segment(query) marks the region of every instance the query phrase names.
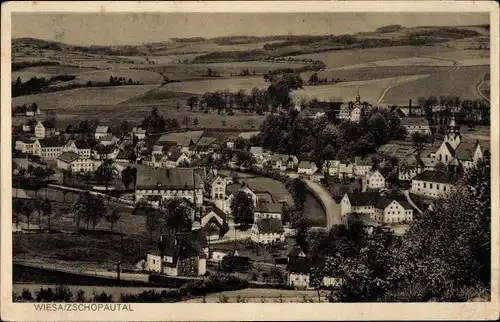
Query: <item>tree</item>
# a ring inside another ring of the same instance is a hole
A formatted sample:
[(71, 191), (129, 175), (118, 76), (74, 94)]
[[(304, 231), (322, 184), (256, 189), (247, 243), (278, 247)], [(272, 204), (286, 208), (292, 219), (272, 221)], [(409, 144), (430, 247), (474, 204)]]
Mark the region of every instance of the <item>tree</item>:
[(190, 119), (189, 116), (184, 116), (182, 123), (183, 124), (186, 126), (186, 130), (187, 129), (190, 123)]
[(230, 205), (231, 211), (234, 217), (234, 222), (240, 225), (241, 228), (245, 229), (249, 227), (253, 223), (254, 209), (254, 205), (251, 196), (243, 191), (238, 191), (232, 200)]
[(129, 189), (130, 184), (131, 184), (135, 181), (136, 175), (137, 170), (135, 168), (133, 169), (129, 167), (126, 167), (121, 173), (121, 175), (122, 181), (126, 189)]
[[(19, 199), (15, 199), (20, 203), (16, 206), (17, 213), (18, 211), (20, 214), (25, 216), (27, 220), (27, 225), (28, 231), (30, 228), (30, 219), (32, 215), (34, 210), (34, 206), (32, 202), (30, 201), (23, 201)], [(18, 224), (17, 221), (16, 224)]]
[(50, 179), (55, 173), (55, 169), (54, 171), (53, 167), (49, 166), (45, 168), (45, 177), (47, 180), (51, 180)]
[(32, 177), (35, 167), (30, 163), (29, 165), (28, 163), (27, 169), (27, 173), (30, 178)]
[(103, 182), (105, 186), (106, 192), (108, 191), (109, 184), (112, 179), (117, 175), (117, 170), (115, 166), (113, 165), (113, 161), (109, 159), (106, 159), (99, 167), (96, 172), (96, 174), (98, 181)]
[(199, 122), (197, 118), (195, 117), (193, 121), (193, 123), (196, 127), (199, 123)]
[(187, 101), (188, 106), (189, 106), (191, 111), (192, 111), (194, 107), (198, 104), (198, 97), (196, 96), (191, 96), (193, 97), (189, 97)]
[(47, 217), (47, 221), (49, 232), (51, 229), (51, 221), (52, 209), (52, 205), (49, 199), (45, 199), (44, 202), (43, 207), (44, 205), (43, 211), (45, 216), (46, 215)]
[(191, 205), (186, 199), (177, 198), (168, 200), (162, 205), (163, 225), (164, 228), (169, 234), (174, 235), (178, 232), (191, 230), (192, 224), (192, 217), (193, 209), (194, 205)]
[(115, 207), (111, 212), (106, 213), (105, 219), (110, 225), (110, 230), (113, 231), (114, 226), (119, 220), (121, 216)]
[(442, 162), (437, 162), (435, 166), (434, 167), (435, 170), (445, 171), (447, 170), (447, 166)]
[(150, 205), (148, 204), (147, 204), (144, 210), (146, 217), (146, 227), (149, 233), (150, 237), (150, 242), (154, 241), (153, 240), (153, 234), (160, 224), (160, 213)]
[(81, 220), (85, 220), (88, 231), (89, 224), (92, 224), (94, 231), (96, 226), (100, 219), (104, 217), (106, 213), (106, 209), (104, 203), (102, 199), (96, 196), (92, 195), (87, 191), (80, 194), (77, 200), (72, 204), (71, 208), (74, 218), (77, 229), (79, 229), (80, 224)]
[(419, 154), (423, 151), (425, 144), (426, 141), (424, 136), (419, 132), (416, 132), (412, 134), (412, 139), (413, 145), (417, 153), (418, 154)]

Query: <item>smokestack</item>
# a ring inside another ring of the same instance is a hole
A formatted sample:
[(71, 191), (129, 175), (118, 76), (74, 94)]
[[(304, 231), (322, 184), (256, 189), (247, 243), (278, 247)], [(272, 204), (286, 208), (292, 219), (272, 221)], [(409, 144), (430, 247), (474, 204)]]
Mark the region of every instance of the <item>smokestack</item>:
[(413, 100), (409, 99), (409, 115), (411, 118), (412, 114), (412, 101)]

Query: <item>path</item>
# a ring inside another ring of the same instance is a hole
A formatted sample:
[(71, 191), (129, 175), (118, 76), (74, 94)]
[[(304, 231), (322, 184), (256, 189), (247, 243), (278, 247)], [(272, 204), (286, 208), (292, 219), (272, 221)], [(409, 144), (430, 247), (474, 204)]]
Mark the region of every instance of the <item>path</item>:
[(51, 188), (69, 191), (74, 192), (88, 192), (93, 195), (98, 196), (105, 198), (109, 198), (110, 201), (113, 201), (121, 203), (125, 206), (129, 208), (134, 208), (135, 206), (134, 202), (130, 200), (122, 198), (119, 198), (107, 195), (107, 194), (90, 190), (80, 189), (81, 188), (76, 188), (60, 185), (51, 184), (47, 184), (47, 186)]
[[(383, 93), (381, 95), (376, 104), (380, 104), (383, 100), (387, 92), (391, 89), (402, 84), (410, 82), (415, 81), (422, 78), (429, 77), (430, 75), (431, 74), (427, 75), (413, 75), (413, 77), (409, 77), (396, 82), (396, 83), (391, 85), (385, 89)], [(422, 77), (415, 77), (417, 76), (424, 76)]]
[(409, 190), (404, 190), (403, 193), (407, 200), (413, 208), (417, 210), (421, 215), (422, 211), (413, 201), (410, 196)]
[(332, 226), (337, 225), (341, 225), (342, 223), (340, 215), (340, 207), (335, 202), (328, 191), (319, 184), (313, 181), (306, 179), (301, 179), (307, 185), (310, 190), (320, 201), (324, 209), (326, 214), (327, 223), (327, 227), (328, 231)]
[(481, 78), (479, 83), (477, 84), (476, 89), (479, 95), (485, 100), (489, 103), (490, 103), (490, 99), (483, 94), (480, 89), (480, 87), (484, 81), (484, 79), (487, 73), (485, 73)]

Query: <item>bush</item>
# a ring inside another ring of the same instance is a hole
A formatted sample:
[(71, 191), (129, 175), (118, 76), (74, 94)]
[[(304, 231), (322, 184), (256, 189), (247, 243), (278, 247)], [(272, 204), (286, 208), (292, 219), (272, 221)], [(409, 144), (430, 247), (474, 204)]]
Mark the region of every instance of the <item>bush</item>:
[(21, 298), (27, 301), (32, 301), (33, 299), (32, 295), (30, 291), (28, 289), (24, 288), (22, 291)]

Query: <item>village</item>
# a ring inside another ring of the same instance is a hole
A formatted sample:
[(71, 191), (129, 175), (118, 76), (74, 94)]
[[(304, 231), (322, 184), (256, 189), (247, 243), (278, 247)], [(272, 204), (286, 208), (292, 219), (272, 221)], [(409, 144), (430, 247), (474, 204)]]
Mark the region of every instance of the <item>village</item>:
[[(108, 124), (95, 124), (82, 120), (86, 125), (75, 131), (57, 127), (55, 119), (39, 117), (42, 112), (35, 105), (24, 109), (28, 121), (13, 131), (13, 180), (34, 182), (63, 191), (70, 191), (134, 208), (146, 216), (146, 225), (151, 226), (151, 237), (162, 213), (170, 216), (165, 229), (161, 228), (152, 247), (136, 256), (141, 259), (134, 263), (134, 272), (187, 278), (215, 274), (222, 270), (256, 283), (287, 286), (296, 289), (330, 288), (342, 283), (342, 276), (323, 274), (319, 282), (313, 282), (312, 271), (317, 264), (312, 262), (296, 237), (308, 229), (327, 231), (335, 226), (361, 226), (369, 234), (377, 227), (386, 227), (395, 235), (402, 236), (414, 218), (433, 207), (435, 201), (451, 193), (462, 175), (477, 165), (489, 150), (489, 143), (464, 137), (467, 126), (460, 126), (455, 118), (456, 110), (447, 106), (433, 106), (433, 112), (446, 111), (438, 122), (431, 126), (421, 106), (412, 105), (411, 99), (408, 106), (394, 107), (384, 112), (396, 117), (407, 139), (394, 140), (380, 146), (375, 153), (359, 155), (341, 160), (329, 159), (320, 162), (295, 155), (278, 153), (253, 144), (259, 132), (228, 133), (216, 136), (209, 130), (176, 130), (152, 135), (147, 128), (138, 124), (115, 132)], [(297, 200), (279, 197), (271, 189), (244, 179), (253, 174), (295, 184), (303, 184), (323, 208), (325, 215), (324, 225), (305, 227), (297, 217)], [(363, 101), (359, 93), (353, 100), (340, 105), (331, 124), (359, 123), (373, 115), (374, 106)], [(30, 213), (36, 209), (25, 205), (38, 200), (22, 194), (23, 185), (14, 183), (13, 196), (23, 204), (12, 209), (16, 218), (13, 231), (42, 232), (48, 228), (29, 224)], [(299, 106), (294, 106), (297, 117), (308, 118), (316, 121), (327, 118), (323, 109), (311, 109), (305, 115)], [(84, 204), (83, 197), (74, 202), (82, 209), (81, 217), (85, 218), (85, 212), (101, 212)], [(120, 218), (113, 212), (114, 216), (103, 213), (102, 217), (114, 225)], [(42, 201), (44, 214), (50, 201)], [(442, 131), (441, 139), (436, 139), (438, 130)], [(26, 215), (27, 223), (18, 217)]]

